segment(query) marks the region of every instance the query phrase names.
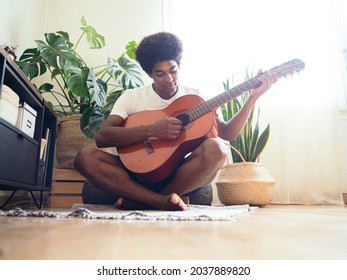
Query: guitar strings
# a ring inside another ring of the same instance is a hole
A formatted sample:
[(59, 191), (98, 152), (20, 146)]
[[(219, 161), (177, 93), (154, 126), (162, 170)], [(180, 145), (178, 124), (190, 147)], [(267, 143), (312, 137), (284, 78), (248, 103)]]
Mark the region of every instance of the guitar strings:
[(261, 82), (256, 79), (267, 73), (271, 73), (279, 75), (279, 77), (286, 77), (286, 75), (295, 71), (298, 72), (305, 68), (305, 63), (298, 59), (294, 59), (273, 68), (267, 71), (261, 73), (256, 76), (221, 94), (216, 96), (211, 99), (196, 106), (188, 110), (184, 113), (179, 115), (182, 119), (181, 119), (184, 124), (187, 124), (192, 121), (210, 112), (216, 108), (235, 98), (244, 92), (258, 87), (261, 85)]
[[(258, 86), (260, 82), (254, 78), (251, 79), (219, 95), (188, 110), (187, 110), (186, 114), (191, 117), (189, 117), (190, 121), (194, 120), (210, 112), (214, 109), (221, 105), (238, 96), (244, 92)], [(250, 85), (250, 87), (247, 87), (246, 84)]]

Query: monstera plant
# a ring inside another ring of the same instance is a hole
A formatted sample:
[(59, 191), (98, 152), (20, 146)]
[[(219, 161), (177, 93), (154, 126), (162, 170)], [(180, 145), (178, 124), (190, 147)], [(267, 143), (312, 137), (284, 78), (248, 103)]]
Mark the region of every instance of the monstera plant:
[(76, 43), (72, 43), (68, 33), (63, 31), (44, 34), (45, 41), (40, 40), (36, 40), (37, 45), (36, 48), (29, 48), (24, 51), (17, 62), (18, 65), (27, 76), (31, 80), (40, 76), (46, 76), (45, 80), (51, 80), (40, 85), (35, 84), (36, 78), (33, 82), (43, 96), (51, 95), (55, 101), (50, 104), (59, 117), (81, 114), (80, 123), (81, 131), (90, 138), (94, 138), (101, 124), (109, 114), (115, 101), (125, 90), (143, 85), (142, 71), (135, 58), (135, 52), (138, 44), (134, 41), (130, 42), (125, 46), (125, 51), (117, 58), (108, 58), (104, 65), (92, 67), (88, 66), (85, 60), (78, 54), (77, 49), (82, 38), (85, 37), (90, 49), (100, 49), (105, 46), (105, 38), (97, 32), (93, 26), (88, 25), (84, 17), (81, 17), (81, 34)]
[[(231, 152), (232, 158), (234, 163), (246, 161), (247, 162), (254, 162), (259, 161), (259, 157), (266, 145), (268, 141), (270, 133), (270, 124), (268, 124), (264, 130), (260, 132), (259, 122), (260, 108), (256, 108), (256, 106), (254, 106), (251, 111), (250, 115), (247, 120), (243, 128), (240, 133), (235, 140), (231, 141), (230, 144), (233, 148), (231, 148)], [(229, 121), (242, 107), (248, 98), (250, 93), (250, 90), (237, 98), (235, 98), (223, 105), (221, 107), (222, 114), (225, 121)], [(246, 68), (245, 75), (245, 81), (251, 79), (253, 75)], [(224, 88), (225, 90), (229, 90), (231, 87), (229, 78), (226, 82), (223, 82)], [(239, 153), (243, 156), (243, 160), (239, 154)], [(238, 151), (237, 153), (235, 149)]]

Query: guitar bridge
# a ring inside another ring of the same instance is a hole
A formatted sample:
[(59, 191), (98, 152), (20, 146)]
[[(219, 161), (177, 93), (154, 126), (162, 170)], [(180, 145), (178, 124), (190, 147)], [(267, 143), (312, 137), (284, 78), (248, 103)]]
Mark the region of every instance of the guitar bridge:
[(148, 154), (154, 153), (154, 150), (151, 143), (149, 138), (146, 138), (143, 142), (144, 145), (147, 153)]

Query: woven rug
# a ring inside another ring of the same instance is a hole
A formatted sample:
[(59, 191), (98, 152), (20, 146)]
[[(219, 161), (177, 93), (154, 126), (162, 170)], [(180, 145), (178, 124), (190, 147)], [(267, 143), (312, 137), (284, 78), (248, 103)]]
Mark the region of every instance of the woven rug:
[(70, 209), (49, 209), (45, 210), (35, 209), (29, 209), (16, 208), (9, 210), (0, 210), (0, 216), (25, 217), (36, 217), (59, 218), (74, 218), (97, 219), (137, 220), (176, 221), (219, 221), (232, 220), (237, 215), (250, 211), (251, 209), (248, 205), (226, 206), (219, 205), (215, 206), (188, 205), (188, 211), (171, 211), (149, 210), (134, 211), (118, 210), (113, 207), (115, 206), (100, 205), (76, 204)]

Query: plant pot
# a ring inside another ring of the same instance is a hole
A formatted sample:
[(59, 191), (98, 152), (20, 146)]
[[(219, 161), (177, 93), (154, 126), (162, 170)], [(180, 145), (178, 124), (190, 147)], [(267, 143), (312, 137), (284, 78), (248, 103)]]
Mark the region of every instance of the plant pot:
[(246, 204), (254, 206), (264, 206), (271, 203), (273, 198), (275, 181), (269, 172), (267, 167), (263, 164), (252, 162), (242, 162), (240, 163), (235, 163), (224, 166), (220, 171), (218, 180), (216, 183), (219, 200), (226, 205), (241, 205)]
[(95, 141), (91, 139), (84, 135), (80, 128), (80, 122), (81, 114), (64, 117), (58, 120), (57, 131), (56, 152), (57, 168), (66, 169), (74, 169), (74, 160), (78, 151), (85, 147), (96, 147)]

